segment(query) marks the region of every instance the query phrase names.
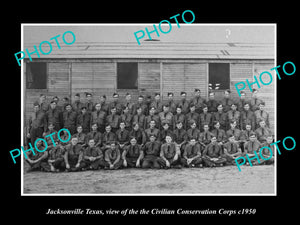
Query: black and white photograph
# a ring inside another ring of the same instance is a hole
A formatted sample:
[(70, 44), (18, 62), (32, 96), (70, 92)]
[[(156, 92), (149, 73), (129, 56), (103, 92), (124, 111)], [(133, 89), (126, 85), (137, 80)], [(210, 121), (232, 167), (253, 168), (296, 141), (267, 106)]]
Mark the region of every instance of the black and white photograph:
[[(22, 93), (21, 99), (22, 143), (26, 156), (21, 155), (21, 196), (28, 196), (93, 196), (141, 196), (186, 196), (277, 196), (277, 160), (279, 156), (273, 143), (277, 141), (277, 128), (276, 85), (277, 81), (276, 72), (273, 68), (277, 66), (277, 23), (221, 23), (175, 23), (165, 23), (108, 24), (44, 23), (22, 23), (21, 28), (21, 50), (16, 56), (16, 66), (21, 65)], [(286, 71), (291, 73), (293, 66), (287, 63)], [(186, 12), (186, 20), (191, 21)]]

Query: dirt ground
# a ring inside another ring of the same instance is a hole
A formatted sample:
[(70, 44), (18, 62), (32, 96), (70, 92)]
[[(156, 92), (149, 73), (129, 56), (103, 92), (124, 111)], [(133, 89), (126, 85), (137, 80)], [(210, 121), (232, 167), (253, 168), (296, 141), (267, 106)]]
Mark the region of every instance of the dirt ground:
[(264, 165), (252, 167), (248, 166), (241, 166), (242, 170), (240, 173), (236, 166), (229, 166), (213, 168), (190, 168), (162, 170), (140, 169), (127, 169), (112, 171), (105, 170), (76, 172), (71, 173), (65, 172), (57, 173), (35, 172), (27, 172), (28, 165), (25, 162), (24, 173), (24, 194), (274, 194), (274, 188), (275, 184), (274, 175), (274, 165)]

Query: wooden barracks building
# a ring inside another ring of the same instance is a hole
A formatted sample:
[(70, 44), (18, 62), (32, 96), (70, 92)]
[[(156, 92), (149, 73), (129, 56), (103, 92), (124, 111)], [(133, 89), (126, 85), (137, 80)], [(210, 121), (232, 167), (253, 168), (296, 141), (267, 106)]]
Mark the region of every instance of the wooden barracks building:
[[(138, 95), (152, 95), (156, 92), (160, 92), (163, 100), (167, 99), (167, 92), (174, 92), (175, 101), (179, 99), (181, 91), (186, 91), (188, 100), (192, 97), (195, 88), (200, 88), (202, 97), (208, 99), (209, 85), (216, 94), (216, 99), (221, 99), (224, 89), (231, 89), (233, 99), (238, 97), (234, 84), (241, 81), (253, 81), (254, 74), (258, 77), (261, 72), (268, 71), (275, 66), (274, 61), (275, 57), (274, 44), (256, 43), (177, 43), (154, 41), (143, 41), (140, 46), (136, 43), (112, 42), (108, 43), (86, 42), (76, 42), (72, 45), (65, 45), (59, 50), (38, 58), (36, 54), (32, 55), (33, 60), (29, 62), (28, 55), (24, 62), (24, 104), (25, 122), (27, 122), (29, 115), (33, 110), (33, 102), (39, 99), (41, 93), (45, 94), (49, 103), (53, 96), (60, 97), (60, 104), (63, 97), (69, 97), (73, 103), (75, 93), (81, 93), (81, 102), (85, 101), (85, 92), (91, 92), (93, 96), (93, 101), (97, 102), (100, 96), (106, 94), (107, 102), (111, 101), (113, 93), (116, 92), (120, 94), (120, 99), (124, 100), (125, 93), (131, 93), (133, 101), (136, 101)], [(270, 85), (259, 88), (259, 97), (266, 102), (265, 109), (269, 112), (271, 128), (274, 129), (274, 112), (275, 97), (274, 88), (274, 82)], [(246, 88), (246, 99), (251, 97), (250, 90)], [(24, 48), (32, 49), (32, 44), (24, 44)], [(253, 88), (258, 87), (254, 84)]]

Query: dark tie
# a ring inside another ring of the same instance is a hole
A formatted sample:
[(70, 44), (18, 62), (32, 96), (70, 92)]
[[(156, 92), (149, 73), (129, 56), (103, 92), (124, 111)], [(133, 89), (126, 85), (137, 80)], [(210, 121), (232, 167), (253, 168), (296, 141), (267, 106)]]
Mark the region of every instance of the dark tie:
[(216, 130), (217, 134), (218, 135), (216, 135), (218, 139), (219, 133), (219, 129)]
[(235, 112), (234, 110), (232, 114), (233, 118), (235, 118)]
[(254, 142), (252, 142), (252, 151), (254, 151)]
[(260, 111), (261, 117), (263, 117), (263, 111), (262, 110)]
[(233, 143), (231, 143), (231, 152), (233, 152), (233, 147), (234, 149), (233, 144)]
[(266, 135), (265, 134), (263, 126), (262, 129), (262, 136)]
[(206, 131), (205, 136), (206, 141), (208, 138), (208, 133)]
[(228, 105), (228, 99), (226, 99), (226, 105)]
[(97, 111), (97, 117), (99, 117), (100, 111)]
[(246, 111), (246, 120), (248, 117), (248, 111)]
[(194, 137), (194, 133), (195, 129), (192, 129), (192, 137)]
[(167, 152), (169, 155), (170, 151), (170, 145), (168, 145)]
[(204, 115), (204, 121), (206, 121), (206, 112)]

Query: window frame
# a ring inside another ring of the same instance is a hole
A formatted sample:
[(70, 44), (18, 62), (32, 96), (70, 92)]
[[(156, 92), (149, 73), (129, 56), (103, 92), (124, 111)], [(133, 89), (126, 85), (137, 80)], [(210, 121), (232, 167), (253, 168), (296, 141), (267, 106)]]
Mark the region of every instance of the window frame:
[[(116, 90), (121, 90), (119, 91), (126, 90), (139, 90), (139, 63), (135, 61), (133, 62), (124, 62), (120, 61), (122, 62), (116, 62)], [(136, 70), (137, 74), (136, 81), (136, 88), (121, 88), (119, 87), (118, 70), (118, 64), (136, 64)]]
[[(213, 91), (223, 91), (229, 89), (230, 89), (231, 80), (230, 71), (230, 63), (228, 62), (212, 62), (210, 63), (209, 61), (208, 66), (208, 92)], [(211, 89), (209, 88), (210, 80), (210, 67), (212, 64), (216, 64), (214, 65), (221, 64), (226, 64), (228, 67), (228, 87), (216, 89)]]
[[(27, 61), (26, 63), (25, 72), (26, 76), (25, 80), (25, 84), (26, 90), (40, 90), (38, 91), (44, 90), (48, 90), (48, 78), (49, 74), (48, 67), (48, 63), (46, 62), (41, 62), (33, 61), (35, 62)], [(41, 63), (45, 64), (45, 88), (29, 88), (28, 85), (28, 66), (33, 63)]]

